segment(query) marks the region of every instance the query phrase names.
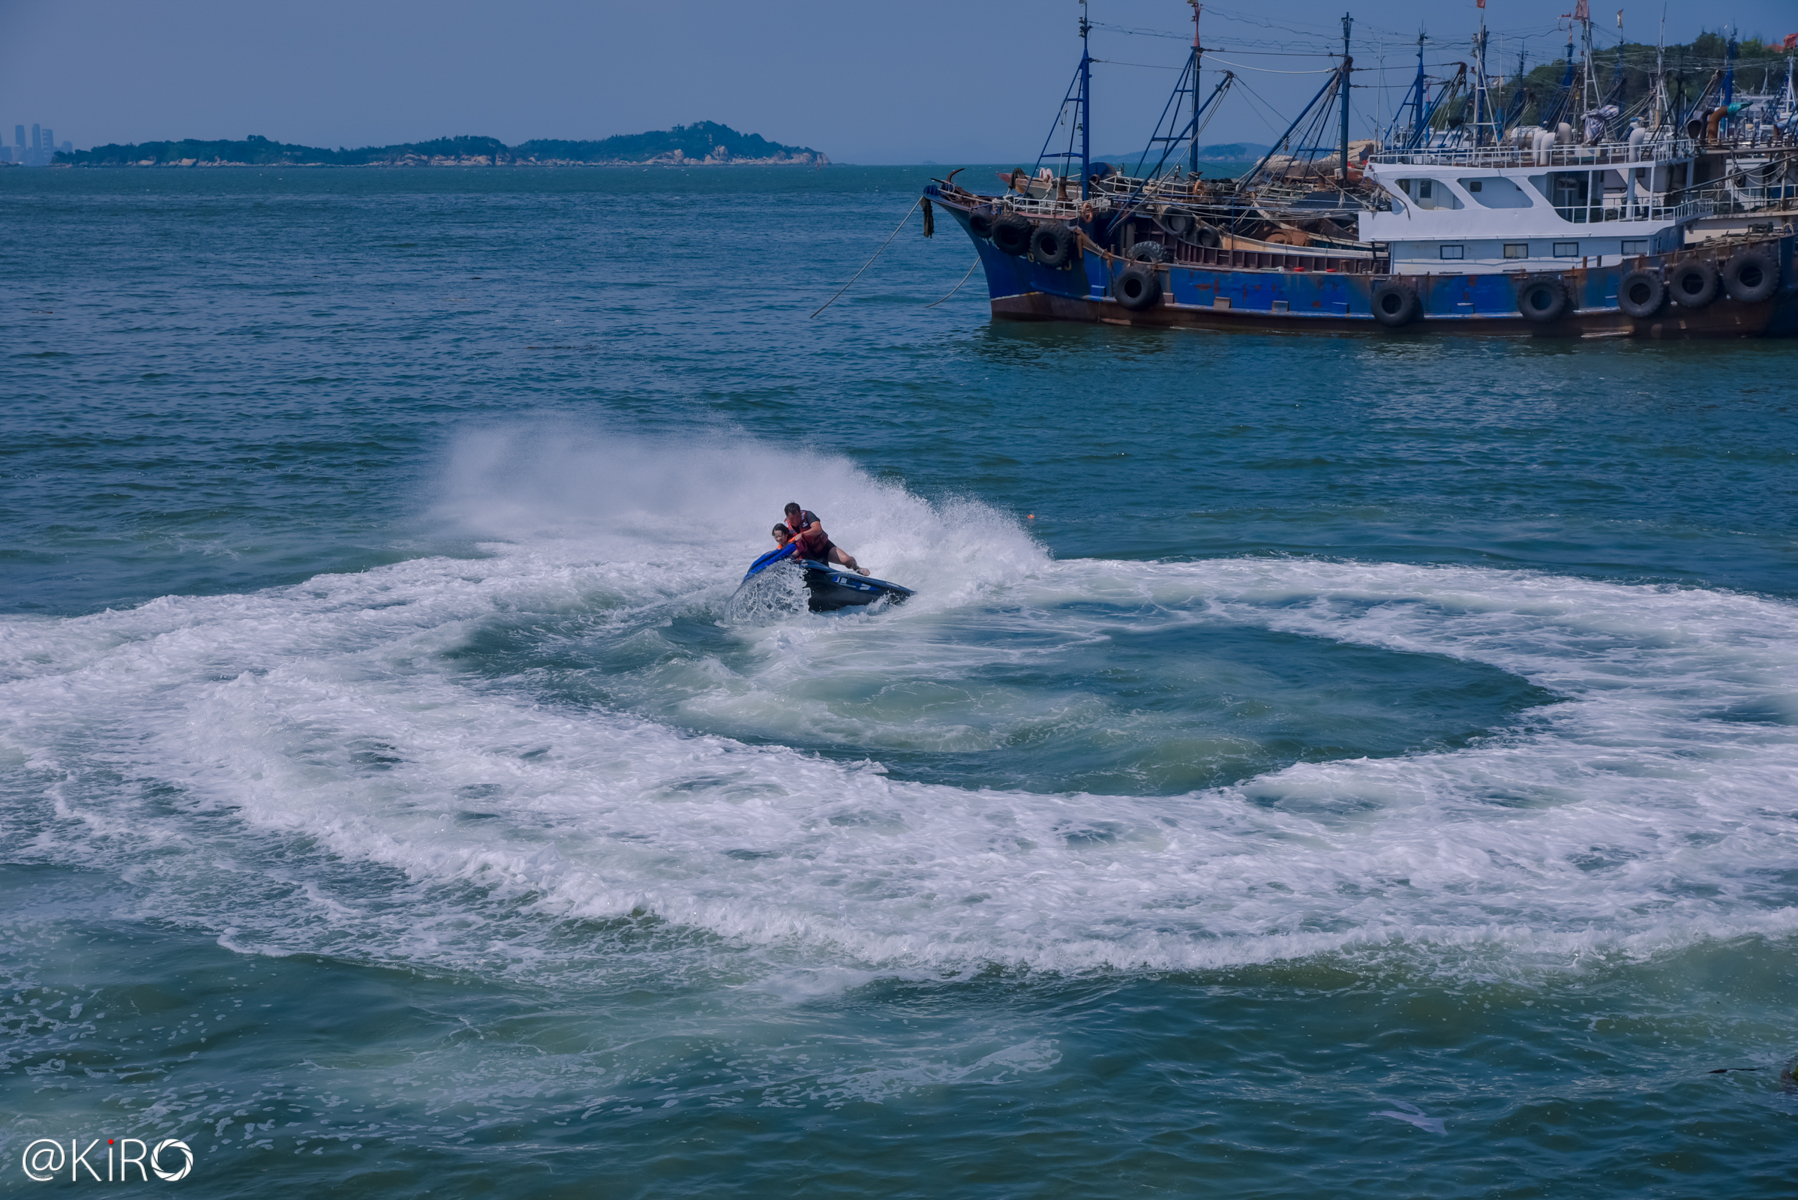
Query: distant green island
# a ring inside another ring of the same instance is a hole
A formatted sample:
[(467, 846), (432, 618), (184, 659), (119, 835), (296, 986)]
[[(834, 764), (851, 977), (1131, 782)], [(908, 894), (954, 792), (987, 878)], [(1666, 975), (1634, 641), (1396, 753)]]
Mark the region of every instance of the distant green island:
[(415, 166), (584, 165), (827, 165), (828, 156), (811, 148), (781, 144), (710, 121), (670, 129), (594, 140), (535, 139), (510, 147), (495, 138), (468, 136), (377, 147), (329, 149), (277, 142), (254, 134), (242, 140), (180, 140), (123, 145), (111, 144), (53, 156), (54, 163), (77, 166)]

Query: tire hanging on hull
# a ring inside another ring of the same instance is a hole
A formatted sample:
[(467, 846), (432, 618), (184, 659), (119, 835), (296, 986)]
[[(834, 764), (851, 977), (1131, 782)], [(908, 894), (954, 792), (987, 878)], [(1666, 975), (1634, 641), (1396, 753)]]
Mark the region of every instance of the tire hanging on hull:
[(1622, 312), (1635, 319), (1647, 319), (1659, 313), (1666, 303), (1667, 289), (1657, 273), (1645, 270), (1635, 270), (1626, 275), (1620, 282), (1618, 293), (1618, 305)]
[(1058, 268), (1068, 265), (1073, 258), (1074, 236), (1072, 231), (1060, 225), (1043, 225), (1037, 227), (1031, 240), (1031, 251), (1035, 261), (1044, 266)]
[(1742, 303), (1757, 303), (1769, 299), (1778, 288), (1780, 273), (1777, 261), (1763, 250), (1747, 248), (1739, 251), (1726, 262), (1721, 273), (1723, 287), (1732, 299)]
[(1030, 221), (1018, 213), (1008, 212), (994, 220), (992, 236), (993, 244), (1004, 253), (1013, 257), (1022, 257), (1029, 252), (1034, 230)]
[(1720, 288), (1720, 275), (1715, 266), (1709, 262), (1696, 261), (1683, 264), (1675, 268), (1671, 276), (1671, 291), (1675, 302), (1684, 308), (1698, 309), (1708, 306), (1717, 298)]
[(1518, 308), (1527, 319), (1542, 323), (1554, 322), (1566, 315), (1572, 306), (1566, 287), (1558, 276), (1550, 276), (1527, 281), (1518, 291)]
[(1389, 328), (1397, 328), (1405, 326), (1417, 319), (1421, 311), (1421, 301), (1415, 289), (1408, 284), (1388, 278), (1374, 285), (1371, 294), (1373, 316), (1378, 323)]
[(1121, 306), (1131, 311), (1140, 311), (1150, 308), (1159, 302), (1163, 290), (1159, 274), (1152, 265), (1141, 263), (1131, 263), (1122, 269), (1114, 279), (1112, 290), (1114, 296)]

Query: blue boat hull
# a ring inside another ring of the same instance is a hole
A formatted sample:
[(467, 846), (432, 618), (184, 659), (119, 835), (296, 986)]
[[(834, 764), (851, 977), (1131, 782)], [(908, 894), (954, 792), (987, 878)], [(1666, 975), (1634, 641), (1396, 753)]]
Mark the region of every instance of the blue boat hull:
[[(1665, 338), (1798, 335), (1798, 235), (1788, 234), (1756, 241), (1778, 260), (1783, 288), (1768, 300), (1744, 304), (1724, 296), (1702, 308), (1684, 308), (1669, 302), (1651, 317), (1633, 318), (1618, 308), (1617, 294), (1624, 276), (1641, 266), (1657, 267), (1708, 254), (1703, 248), (1555, 272), (1572, 302), (1567, 314), (1545, 322), (1526, 317), (1519, 308), (1519, 288), (1542, 278), (1542, 273), (1397, 275), (1370, 269), (1368, 261), (1181, 247), (1183, 257), (1208, 261), (1178, 261), (1155, 265), (1162, 293), (1154, 303), (1133, 310), (1118, 301), (1113, 286), (1127, 262), (1084, 236), (1081, 253), (1061, 268), (1002, 252), (993, 241), (968, 233), (981, 258), (994, 317), (1022, 320), (1063, 320), (1134, 326), (1294, 332), (1464, 332), (1556, 337), (1626, 337)], [(1421, 301), (1417, 319), (1395, 330), (1375, 320), (1372, 289), (1387, 279), (1410, 286)], [(968, 210), (938, 196), (938, 203), (967, 230)]]

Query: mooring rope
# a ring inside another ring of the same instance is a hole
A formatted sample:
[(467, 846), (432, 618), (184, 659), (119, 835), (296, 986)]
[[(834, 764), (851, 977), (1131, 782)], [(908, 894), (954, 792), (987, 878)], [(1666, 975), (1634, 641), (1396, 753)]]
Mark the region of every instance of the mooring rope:
[(951, 292), (939, 300), (925, 306), (926, 309), (934, 307), (946, 302), (956, 294), (980, 264), (980, 258), (977, 253), (968, 271), (962, 278)]
[(912, 213), (925, 199), (921, 196), (907, 211), (900, 223), (863, 267), (828, 300), (810, 315), (809, 319), (814, 318), (836, 301), (866, 270), (886, 247), (893, 240), (908, 221)]

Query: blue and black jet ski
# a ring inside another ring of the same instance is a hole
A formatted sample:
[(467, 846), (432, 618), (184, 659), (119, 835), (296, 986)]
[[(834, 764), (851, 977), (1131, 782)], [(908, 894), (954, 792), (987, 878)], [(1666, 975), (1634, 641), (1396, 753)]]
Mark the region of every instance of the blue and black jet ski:
[(814, 613), (867, 605), (884, 598), (896, 604), (914, 594), (912, 590), (893, 583), (860, 575), (852, 571), (819, 561), (797, 557), (798, 544), (795, 540), (784, 547), (767, 552), (751, 564), (739, 589), (764, 570), (784, 561), (789, 561), (801, 568), (808, 593), (808, 608)]

